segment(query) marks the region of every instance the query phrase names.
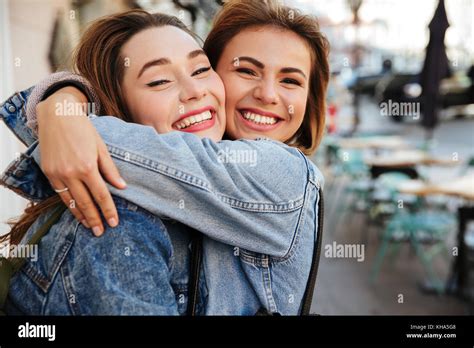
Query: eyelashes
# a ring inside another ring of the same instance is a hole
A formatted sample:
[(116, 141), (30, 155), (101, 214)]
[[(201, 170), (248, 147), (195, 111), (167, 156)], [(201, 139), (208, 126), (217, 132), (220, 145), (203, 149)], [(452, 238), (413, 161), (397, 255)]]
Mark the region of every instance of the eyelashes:
[[(171, 82), (170, 80), (163, 79), (162, 80), (158, 80), (145, 84), (150, 87), (160, 86), (165, 84)], [(191, 74), (191, 76), (197, 76), (211, 70), (211, 66), (207, 66), (209, 67), (205, 67), (198, 69)]]
[[(282, 83), (295, 85), (298, 86), (302, 86), (302, 83), (301, 83), (297, 80), (290, 78), (285, 78), (281, 80)], [(236, 69), (237, 72), (252, 76), (256, 76), (256, 74), (253, 70), (246, 68), (240, 68)]]
[(209, 66), (207, 67), (201, 68), (195, 71), (191, 76), (195, 76), (201, 74), (210, 70), (212, 68)]
[(158, 81), (154, 81), (147, 84), (147, 86), (152, 87), (159, 86), (164, 84), (170, 82), (169, 80), (156, 80)]
[(295, 84), (293, 85), (301, 86), (302, 84), (298, 81), (294, 79), (288, 78), (286, 78), (282, 80), (282, 82), (290, 84)]
[(254, 71), (250, 69), (244, 68), (239, 68), (235, 70), (237, 71), (237, 72), (246, 74), (254, 76), (256, 75)]

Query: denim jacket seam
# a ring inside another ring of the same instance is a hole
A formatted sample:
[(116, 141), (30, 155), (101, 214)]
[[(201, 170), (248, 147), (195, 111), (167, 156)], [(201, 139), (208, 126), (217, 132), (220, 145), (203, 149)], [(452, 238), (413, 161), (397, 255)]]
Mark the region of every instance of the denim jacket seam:
[[(271, 262), (276, 264), (281, 263), (282, 263), (291, 259), (296, 253), (296, 249), (300, 240), (301, 228), (303, 224), (306, 215), (306, 211), (307, 207), (306, 208), (307, 199), (305, 199), (305, 203), (301, 209), (297, 224), (290, 247), (287, 253), (282, 257), (273, 257), (271, 258)], [(309, 183), (308, 183), (306, 191), (307, 192), (309, 187)]]
[(78, 301), (72, 301), (70, 300), (72, 295), (75, 300), (77, 299), (77, 297), (71, 284), (70, 285), (69, 269), (65, 267), (61, 267), (59, 271), (60, 273), (61, 279), (61, 283), (66, 297), (68, 301), (68, 305), (73, 315), (81, 315), (81, 312), (80, 307)]
[[(288, 254), (283, 257), (284, 258), (272, 257), (271, 260), (272, 264), (276, 264), (285, 263), (292, 260), (292, 259), (296, 252), (296, 250), (300, 242), (301, 237), (301, 233), (297, 232), (296, 234), (295, 241), (290, 250)], [(319, 188), (317, 187), (315, 183), (312, 183), (313, 189), (314, 189), (318, 192), (318, 196), (319, 196)], [(315, 205), (317, 206), (317, 203), (319, 199), (319, 197), (318, 197), (316, 201)], [(312, 207), (308, 207), (304, 210), (306, 211), (308, 209), (312, 209)], [(313, 230), (313, 234), (317, 233)], [(316, 215), (319, 214), (319, 210)], [(307, 214), (303, 213), (303, 215)]]
[[(254, 266), (258, 268), (264, 268), (268, 267), (270, 263), (270, 259), (269, 255), (263, 254), (257, 254), (253, 252), (244, 249), (240, 249), (239, 252), (240, 259), (244, 262), (250, 265)], [(259, 255), (261, 256), (256, 256)]]
[(310, 188), (312, 183), (311, 176), (311, 170), (308, 161), (307, 157), (299, 150), (301, 155), (305, 161), (306, 166), (307, 180), (305, 187), (304, 199), (302, 207), (297, 222), (297, 226), (296, 226), (292, 241), (288, 250), (286, 254), (282, 257), (272, 257), (271, 260), (272, 263), (279, 263), (284, 262), (292, 258), (295, 253), (296, 248), (300, 238), (300, 230), (306, 215), (307, 205), (310, 193)]
[(49, 288), (50, 284), (50, 282), (48, 278), (42, 274), (29, 262), (26, 262), (21, 269), (21, 270), (28, 278), (32, 280), (35, 285), (37, 286), (46, 294)]
[(269, 267), (262, 267), (261, 271), (264, 289), (265, 289), (265, 299), (267, 303), (267, 307), (270, 313), (271, 312), (272, 313), (277, 312), (277, 307), (273, 294), (272, 280), (271, 273), (271, 268)]
[[(169, 166), (147, 158), (143, 156), (120, 148), (110, 144), (106, 144), (112, 157), (115, 157), (127, 163), (131, 163), (135, 165), (143, 167), (181, 181), (212, 193), (211, 186), (206, 181), (195, 176)], [(127, 153), (131, 158), (127, 158)]]
[(22, 197), (30, 201), (37, 202), (42, 201), (42, 199), (37, 199), (25, 193), (20, 189), (15, 187), (12, 185), (7, 183), (6, 181), (11, 173), (5, 173), (0, 179), (0, 185), (12, 191)]
[(256, 212), (286, 213), (295, 211), (301, 208), (304, 198), (302, 197), (297, 199), (293, 201), (277, 203), (261, 202), (251, 202), (239, 200), (225, 195), (217, 193), (217, 195), (222, 202), (226, 203), (232, 207), (237, 209)]
[(72, 240), (69, 235), (66, 238), (64, 244), (58, 252), (53, 264), (50, 271), (46, 270), (46, 274), (42, 274), (38, 269), (29, 262), (25, 263), (25, 264), (22, 268), (22, 270), (37, 286), (41, 288), (44, 293), (48, 292), (50, 287), (53, 283), (54, 278), (56, 277), (59, 271), (70, 248), (74, 242), (75, 237), (79, 222), (76, 222), (76, 226), (74, 227), (74, 231), (72, 235)]
[(321, 186), (321, 182), (318, 177), (316, 180), (315, 180), (311, 178), (308, 180), (319, 190)]
[(31, 154), (36, 148), (38, 144), (37, 140), (34, 143), (30, 144), (26, 151), (20, 154), (20, 158), (14, 160), (8, 165), (0, 178), (0, 185), (14, 192), (27, 200), (35, 202), (39, 202), (43, 200), (48, 197), (38, 197), (37, 193), (36, 186), (30, 186), (30, 189), (28, 193), (21, 189), (16, 186), (10, 181), (18, 181), (18, 177), (19, 173), (18, 167), (24, 165), (29, 168), (26, 170), (30, 170), (31, 163), (24, 164), (23, 162), (28, 161), (35, 162)]
[(143, 167), (181, 181), (203, 190), (207, 191), (219, 198), (222, 202), (227, 204), (233, 208), (249, 211), (260, 212), (268, 212), (283, 213), (292, 212), (300, 209), (304, 201), (304, 197), (298, 198), (293, 201), (279, 203), (259, 202), (249, 202), (236, 199), (215, 191), (210, 184), (204, 180), (193, 175), (147, 158), (143, 156), (120, 148), (110, 144), (106, 144), (112, 156), (128, 163)]
[(262, 267), (261, 263), (265, 261), (268, 256), (267, 263), (276, 264), (284, 262), (290, 259), (294, 256), (296, 248), (300, 239), (300, 229), (306, 215), (306, 207), (311, 188), (313, 187), (312, 182), (308, 181), (306, 184), (305, 194), (303, 200), (303, 204), (300, 210), (301, 210), (297, 220), (297, 225), (294, 232), (291, 244), (287, 252), (284, 256), (280, 257), (272, 256), (263, 254), (259, 254), (262, 256), (257, 256), (258, 254), (241, 248), (240, 255), (241, 259), (245, 262), (258, 267)]
[[(30, 128), (26, 125), (27, 123), (26, 113), (25, 109), (26, 105), (26, 100), (23, 95), (24, 91), (15, 93), (8, 98), (0, 107), (0, 115), (4, 112), (8, 115), (15, 112), (19, 112), (18, 120), (22, 122), (25, 130), (32, 139), (36, 138)], [(5, 124), (20, 142), (24, 144), (25, 146), (29, 146), (25, 139), (23, 139), (11, 125), (5, 121), (5, 116), (1, 117)], [(15, 107), (15, 110), (13, 112), (7, 109), (11, 106)]]

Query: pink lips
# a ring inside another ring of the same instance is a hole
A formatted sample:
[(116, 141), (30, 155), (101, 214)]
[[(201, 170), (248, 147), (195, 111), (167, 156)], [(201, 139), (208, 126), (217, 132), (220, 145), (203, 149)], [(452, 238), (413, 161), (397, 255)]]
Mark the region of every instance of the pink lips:
[[(239, 115), (243, 123), (249, 128), (253, 130), (263, 132), (273, 130), (278, 127), (279, 127), (283, 118), (276, 114), (258, 109), (248, 108), (238, 110)], [(246, 119), (243, 115), (244, 112), (249, 112), (265, 116), (276, 118), (277, 122), (274, 124), (258, 124)]]
[[(215, 109), (211, 106), (207, 106), (202, 108), (190, 111), (188, 113), (184, 114), (173, 124), (173, 128), (179, 131), (192, 133), (205, 130), (210, 128), (214, 126), (216, 117), (215, 118), (216, 113)], [(191, 116), (200, 114), (206, 111), (210, 111), (212, 118), (208, 120), (197, 123), (183, 129), (178, 129), (176, 126), (177, 123), (186, 118)]]

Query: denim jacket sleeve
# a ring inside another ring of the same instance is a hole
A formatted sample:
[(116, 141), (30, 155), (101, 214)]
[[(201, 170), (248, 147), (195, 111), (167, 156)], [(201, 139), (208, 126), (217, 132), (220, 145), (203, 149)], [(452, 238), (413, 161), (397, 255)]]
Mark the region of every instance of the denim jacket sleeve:
[[(247, 140), (215, 142), (182, 132), (174, 132), (160, 135), (151, 127), (125, 122), (114, 117), (103, 116), (90, 118), (106, 144), (121, 174), (127, 182), (127, 190), (118, 190), (109, 185), (111, 192), (144, 208), (155, 214), (175, 219), (221, 242), (255, 252), (283, 258), (291, 249), (305, 201), (305, 192), (308, 181), (308, 161), (299, 150), (271, 140)], [(32, 155), (36, 161), (40, 160), (38, 151)]]
[(0, 107), (0, 117), (21, 142), (28, 146), (32, 145), (37, 139), (37, 122), (36, 107), (39, 102), (45, 98), (47, 93), (52, 93), (55, 87), (59, 87), (71, 85), (82, 90), (87, 97), (90, 103), (92, 103), (96, 112), (100, 112), (101, 106), (100, 100), (92, 87), (86, 79), (79, 75), (66, 71), (51, 74), (36, 85), (25, 90), (14, 94), (3, 103)]
[[(308, 180), (307, 175), (308, 160), (297, 150), (272, 141), (223, 141), (215, 143), (207, 139), (202, 140), (191, 134), (175, 132), (159, 136), (153, 128), (124, 122), (112, 117), (94, 117), (93, 122), (106, 143), (122, 176), (126, 179), (129, 187), (125, 190), (118, 190), (109, 185), (111, 192), (147, 209), (155, 214), (169, 217), (184, 223), (219, 241), (259, 253), (283, 257), (288, 253), (295, 237), (305, 202), (305, 186)], [(28, 175), (18, 178), (14, 175), (19, 169), (23, 173), (35, 173), (40, 167), (32, 168), (29, 158), (41, 163), (35, 135), (26, 125), (24, 105), (31, 89), (13, 95), (0, 107), (0, 115), (7, 125), (27, 146), (32, 145), (28, 155), (10, 166), (13, 174), (6, 173), (6, 181), (18, 191), (24, 191), (37, 200), (46, 198), (52, 191), (44, 175)], [(42, 195), (38, 196), (37, 188), (41, 188)], [(31, 178), (36, 182), (26, 183)]]
[(37, 136), (27, 125), (26, 102), (30, 95), (34, 87), (30, 87), (30, 88), (14, 94), (3, 103), (0, 107), (0, 117), (4, 122), (5, 124), (20, 141), (25, 145), (29, 147), (37, 140)]

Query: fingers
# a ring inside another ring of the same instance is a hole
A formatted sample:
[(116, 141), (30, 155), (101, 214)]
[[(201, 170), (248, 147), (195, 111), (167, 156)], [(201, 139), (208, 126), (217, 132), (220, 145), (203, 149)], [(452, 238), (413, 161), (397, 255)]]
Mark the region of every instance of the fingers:
[(124, 180), (120, 175), (118, 170), (113, 161), (110, 155), (104, 142), (99, 137), (98, 141), (99, 153), (98, 164), (100, 172), (109, 183), (119, 189), (126, 189), (126, 184)]
[(86, 177), (85, 183), (88, 189), (93, 196), (95, 201), (99, 206), (105, 219), (110, 226), (114, 227), (118, 225), (118, 214), (114, 203), (111, 195), (107, 187), (105, 182), (102, 177), (98, 171), (93, 171), (90, 175)]
[(66, 185), (69, 189), (71, 196), (74, 197), (76, 207), (80, 210), (88, 224), (92, 229), (93, 235), (99, 236), (103, 234), (104, 229), (100, 215), (98, 210), (94, 203), (94, 202), (90, 193), (82, 181), (76, 180), (66, 181)]
[[(84, 216), (81, 212), (76, 206), (75, 201), (72, 197), (72, 196), (68, 190), (60, 193), (58, 193), (61, 199), (71, 212), (75, 218), (88, 228), (90, 228), (90, 227), (87, 223)], [(59, 180), (51, 180), (51, 183), (54, 189), (62, 189), (66, 188), (66, 185), (64, 184)]]

